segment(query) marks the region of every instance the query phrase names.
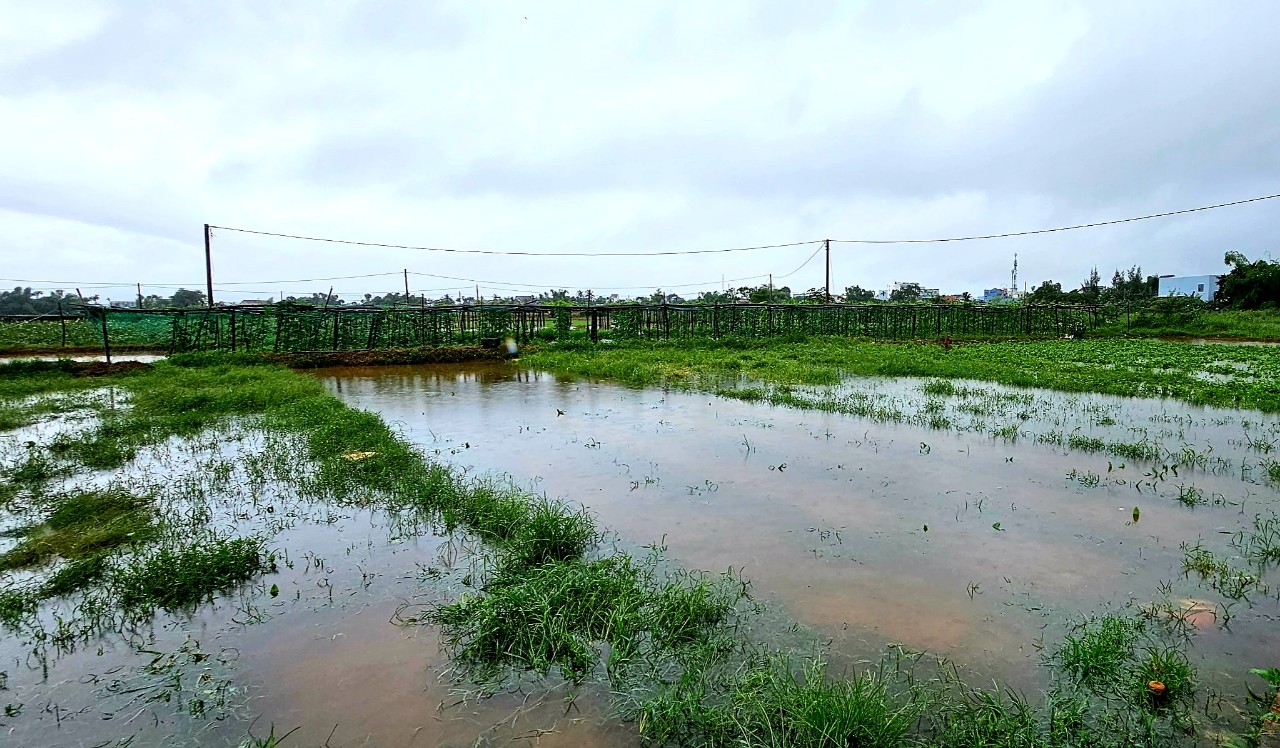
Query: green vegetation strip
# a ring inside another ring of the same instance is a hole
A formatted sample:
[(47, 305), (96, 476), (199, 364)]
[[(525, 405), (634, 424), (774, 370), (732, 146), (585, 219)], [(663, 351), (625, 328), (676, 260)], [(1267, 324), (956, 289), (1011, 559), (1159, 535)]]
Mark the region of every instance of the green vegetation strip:
[[(848, 376), (901, 376), (983, 380), (1008, 385), (1141, 397), (1172, 397), (1192, 404), (1280, 412), (1280, 347), (1197, 345), (1166, 341), (1105, 339), (966, 343), (945, 347), (933, 342), (885, 343), (830, 337), (777, 341), (738, 340), (600, 345), (572, 344), (545, 347), (525, 357), (525, 364), (568, 373), (613, 379), (631, 384), (686, 387), (746, 398), (761, 396), (757, 388), (734, 393), (738, 379), (777, 385), (835, 385)], [(1205, 372), (1223, 374), (1223, 381), (1204, 377)]]

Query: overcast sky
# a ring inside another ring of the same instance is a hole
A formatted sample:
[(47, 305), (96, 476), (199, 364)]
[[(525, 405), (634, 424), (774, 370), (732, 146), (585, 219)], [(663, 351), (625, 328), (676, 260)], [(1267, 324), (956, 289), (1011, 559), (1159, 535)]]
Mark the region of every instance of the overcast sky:
[[(1280, 192), (1280, 3), (1276, 2), (773, 2), (280, 2), (128, 2), (0, 0), (0, 276), (45, 289), (141, 281), (148, 293), (204, 285), (202, 224), (402, 244), (532, 252), (692, 250), (836, 238), (916, 238), (1034, 229), (1174, 210)], [(832, 254), (832, 289), (913, 281), (955, 292), (1007, 285), (1013, 254), (1019, 253), (1020, 285), (1052, 278), (1077, 286), (1095, 263), (1103, 273), (1136, 264), (1148, 273), (1219, 273), (1225, 250), (1280, 257), (1278, 200), (1193, 215), (1054, 235), (955, 244), (875, 247), (837, 245)], [(634, 295), (637, 290), (766, 275), (797, 290), (823, 285), (821, 256), (795, 273), (813, 247), (658, 258), (512, 258), (326, 245), (221, 232), (214, 236), (215, 286), (222, 301), (326, 289), (331, 283), (267, 284), (261, 281), (410, 271), (481, 280), (481, 290), (560, 287)], [(403, 288), (400, 276), (331, 281), (344, 297)], [(476, 284), (414, 274), (410, 288), (434, 296)], [(132, 298), (131, 288), (94, 288), (110, 297)]]

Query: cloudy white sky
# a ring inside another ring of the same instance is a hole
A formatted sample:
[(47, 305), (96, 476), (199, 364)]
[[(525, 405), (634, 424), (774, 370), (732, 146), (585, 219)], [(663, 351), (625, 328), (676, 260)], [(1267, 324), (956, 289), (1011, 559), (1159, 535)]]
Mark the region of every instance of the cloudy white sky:
[[(1280, 2), (899, 2), (367, 2), (131, 2), (0, 0), (0, 277), (46, 288), (141, 282), (149, 293), (203, 285), (203, 223), (388, 243), (534, 252), (630, 252), (719, 248), (830, 238), (914, 238), (1034, 229), (1172, 210), (1280, 192)], [(1185, 216), (1063, 234), (947, 245), (836, 247), (832, 287), (912, 281), (956, 292), (1006, 284), (1015, 251), (1023, 282), (1057, 279), (1076, 286), (1095, 263), (1104, 274), (1138, 263), (1147, 273), (1217, 273), (1225, 250), (1280, 257), (1280, 200)], [(262, 281), (411, 271), (480, 280), (483, 294), (505, 289), (664, 287), (795, 271), (813, 248), (654, 258), (512, 258), (334, 246), (222, 232), (214, 235), (215, 285), (224, 300), (325, 289), (331, 283), (267, 284)], [(344, 296), (399, 289), (399, 276), (332, 281)], [(800, 290), (823, 284), (820, 258), (779, 282)], [(434, 295), (475, 284), (415, 274), (410, 287)], [(131, 298), (131, 289), (94, 287), (108, 296)]]

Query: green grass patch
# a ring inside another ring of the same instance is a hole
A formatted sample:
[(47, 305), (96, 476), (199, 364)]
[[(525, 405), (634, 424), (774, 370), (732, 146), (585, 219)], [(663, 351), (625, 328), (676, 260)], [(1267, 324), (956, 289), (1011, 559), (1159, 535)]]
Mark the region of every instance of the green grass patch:
[(0, 571), (42, 566), (55, 558), (76, 560), (125, 545), (143, 542), (153, 535), (156, 528), (148, 501), (119, 489), (77, 492), (57, 498), (52, 512), (43, 523), (21, 527), (7, 532), (8, 536), (21, 538), (16, 545), (0, 555)]
[[(733, 387), (725, 385), (745, 377), (776, 385), (830, 385), (848, 376), (902, 376), (984, 380), (1009, 385), (1143, 397), (1169, 397), (1200, 405), (1280, 411), (1280, 347), (1200, 345), (1154, 340), (1102, 339), (963, 343), (946, 348), (927, 342), (875, 342), (843, 338), (817, 337), (799, 341), (743, 340), (699, 340), (655, 343), (637, 342), (605, 346), (577, 345), (547, 346), (526, 356), (523, 363), (563, 372), (612, 379), (632, 384), (686, 387), (733, 395)], [(1207, 380), (1198, 374), (1225, 364), (1244, 365), (1246, 375), (1226, 381)], [(928, 382), (929, 394), (947, 395), (944, 385)]]
[(1177, 336), (1266, 341), (1280, 340), (1280, 312), (1273, 310), (1254, 311), (1206, 311), (1178, 318), (1155, 314), (1134, 314), (1126, 326), (1122, 315), (1120, 322), (1109, 327), (1105, 332), (1150, 336)]
[(275, 570), (275, 558), (266, 551), (262, 540), (255, 538), (214, 538), (174, 548), (161, 548), (148, 556), (118, 569), (111, 577), (110, 582), (118, 594), (121, 605), (129, 609), (174, 609), (192, 606), (210, 599), (215, 592), (232, 588), (258, 575)]
[(532, 671), (544, 676), (554, 668), (566, 679), (579, 680), (592, 671), (600, 648), (608, 645), (608, 669), (624, 668), (638, 658), (723, 647), (724, 626), (745, 590), (730, 579), (687, 574), (667, 583), (657, 579), (651, 565), (639, 564), (623, 553), (591, 561), (554, 561), (535, 566), (517, 566), (499, 570), (478, 595), (464, 595), (460, 600), (431, 609), (425, 619), (440, 626), (458, 662), (481, 681), (498, 681), (508, 672)]
[(640, 706), (638, 718), (640, 733), (659, 745), (748, 746), (831, 748), (848, 746), (887, 747), (909, 744), (908, 736), (926, 704), (915, 696), (892, 693), (883, 674), (873, 668), (846, 678), (830, 678), (826, 662), (814, 658), (798, 668), (781, 656), (766, 656), (732, 674), (728, 687), (708, 682), (705, 671), (692, 670)]

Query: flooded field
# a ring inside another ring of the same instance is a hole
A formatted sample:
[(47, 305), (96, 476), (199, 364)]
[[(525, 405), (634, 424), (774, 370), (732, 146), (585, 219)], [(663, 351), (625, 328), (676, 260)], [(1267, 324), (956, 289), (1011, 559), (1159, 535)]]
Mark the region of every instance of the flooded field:
[[(758, 597), (776, 605), (850, 657), (872, 657), (890, 643), (945, 655), (970, 671), (976, 681), (994, 679), (1025, 690), (1044, 686), (1040, 650), (1083, 614), (1159, 604), (1186, 611), (1196, 628), (1193, 652), (1209, 686), (1237, 696), (1248, 668), (1265, 666), (1280, 648), (1275, 577), (1263, 577), (1243, 595), (1225, 596), (1183, 566), (1189, 546), (1240, 560), (1232, 541), (1253, 534), (1255, 515), (1272, 516), (1278, 495), (1266, 475), (1280, 420), (1263, 414), (1192, 407), (1175, 402), (1017, 390), (988, 384), (957, 382), (943, 394), (925, 380), (857, 380), (835, 389), (799, 391), (818, 407), (831, 399), (852, 398), (938, 428), (819, 411), (784, 408), (687, 393), (644, 390), (495, 366), (422, 370), (332, 370), (322, 374), (331, 390), (352, 405), (377, 411), (425, 450), (479, 472), (500, 471), (527, 478), (536, 490), (581, 501), (609, 527), (636, 544), (664, 540), (674, 561), (696, 569), (740, 569)], [(1133, 458), (1116, 457), (1129, 444)]]
[[(1171, 401), (1063, 394), (962, 381), (862, 378), (834, 387), (787, 389), (797, 409), (689, 392), (627, 387), (496, 364), (323, 370), (312, 375), (345, 404), (376, 413), (426, 456), (469, 476), (505, 475), (532, 492), (579, 502), (611, 533), (604, 544), (641, 557), (649, 544), (666, 547), (664, 565), (740, 576), (767, 609), (750, 635), (796, 652), (821, 650), (838, 677), (849, 665), (920, 651), (949, 660), (967, 684), (1000, 684), (1035, 695), (1051, 686), (1045, 659), (1085, 616), (1117, 613), (1176, 623), (1195, 675), (1201, 742), (1211, 746), (1216, 729), (1237, 729), (1252, 668), (1269, 667), (1280, 649), (1276, 446), (1280, 446), (1280, 419), (1257, 413), (1193, 407)], [(85, 447), (66, 439), (92, 433), (132, 403), (128, 394), (109, 385), (53, 398), (36, 423), (0, 433), (0, 464), (9, 476), (40, 468), (45, 492), (147, 496), (163, 548), (210, 547), (244, 537), (259, 543), (261, 568), (194, 605), (116, 612), (90, 587), (46, 600), (31, 614), (13, 607), (0, 643), (0, 734), (5, 745), (259, 745), (290, 732), (285, 745), (640, 746), (637, 723), (618, 718), (607, 679), (589, 676), (577, 687), (554, 675), (489, 692), (462, 676), (438, 627), (419, 623), (424, 608), (477, 595), (487, 552), (475, 535), (366, 495), (325, 471), (358, 473), (375, 452), (354, 452), (317, 464), (307, 433), (282, 433), (248, 418), (148, 445), (113, 468), (70, 471), (53, 458)], [(52, 536), (57, 525), (39, 505), (0, 516), (0, 560), (30, 545), (33, 526)], [(53, 589), (71, 565), (4, 571), (4, 589)], [(763, 385), (736, 379), (721, 386), (749, 391)], [(132, 573), (117, 557), (106, 574)]]

